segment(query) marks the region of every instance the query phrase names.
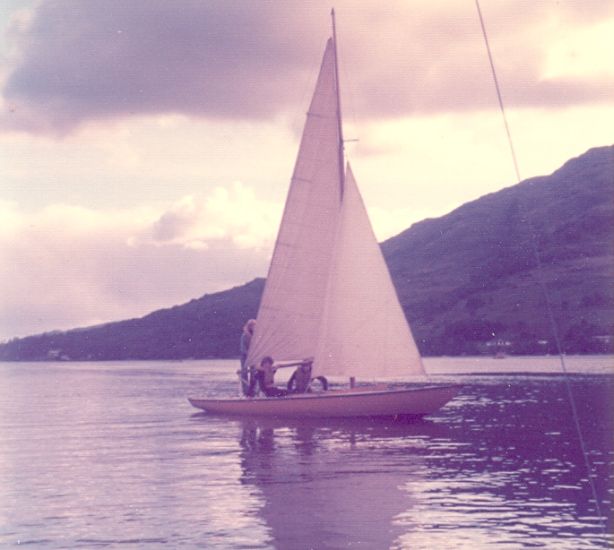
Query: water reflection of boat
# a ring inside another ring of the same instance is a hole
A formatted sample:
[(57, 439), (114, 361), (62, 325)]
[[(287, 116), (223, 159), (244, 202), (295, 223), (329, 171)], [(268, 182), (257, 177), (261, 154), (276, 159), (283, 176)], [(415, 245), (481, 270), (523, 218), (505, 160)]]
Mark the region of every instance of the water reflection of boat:
[[(411, 333), (349, 165), (345, 166), (337, 64), (337, 52), (333, 18), (333, 34), (326, 46), (317, 83), (307, 117), (291, 184), (257, 319), (257, 323), (246, 362), (252, 368), (259, 366), (263, 357), (270, 356), (281, 362), (305, 361), (312, 365), (312, 378), (338, 376), (365, 380), (404, 379), (425, 374), (420, 355)], [(190, 398), (191, 405), (209, 412), (229, 414), (310, 417), (425, 415), (437, 410), (458, 394), (459, 386), (423, 384), (418, 386), (345, 389), (317, 394), (309, 393), (264, 399), (214, 399)]]
[(424, 439), (432, 430), (441, 431), (440, 425), (426, 423), (408, 424), (344, 420), (330, 421), (285, 422), (272, 419), (240, 420), (240, 462), (242, 471), (241, 482), (258, 490), (263, 502), (258, 514), (270, 530), (270, 537), (277, 548), (345, 548), (349, 547), (390, 548), (407, 528), (397, 519), (411, 510), (414, 504), (411, 488), (422, 482), (424, 466), (417, 450), (423, 450)]
[[(559, 547), (561, 539), (569, 543), (565, 548), (577, 548), (579, 539), (593, 541), (594, 548), (609, 548), (607, 537), (601, 533), (592, 494), (586, 485), (581, 448), (573, 443), (574, 424), (566, 397), (566, 380), (559, 376), (544, 375), (543, 362), (531, 358), (539, 375), (524, 374), (504, 375), (497, 373), (467, 376), (464, 395), (434, 420), (405, 423), (363, 419), (244, 419), (196, 414), (205, 434), (232, 434), (232, 463), (238, 465), (239, 479), (247, 493), (255, 497), (245, 505), (261, 527), (266, 525), (272, 548), (337, 548), (360, 547), (359, 537), (364, 537), (364, 548), (449, 548), (471, 543), (477, 549), (497, 545)], [(610, 398), (614, 390), (614, 377), (596, 373), (571, 376), (574, 391), (581, 401), (580, 422), (586, 429), (586, 444), (597, 466), (595, 471), (599, 498), (607, 511), (612, 484), (614, 418)], [(604, 518), (608, 532), (612, 532), (611, 513)], [(296, 531), (305, 538), (302, 544), (291, 538)], [(379, 525), (370, 524), (371, 512)], [(339, 513), (339, 521), (330, 515)]]

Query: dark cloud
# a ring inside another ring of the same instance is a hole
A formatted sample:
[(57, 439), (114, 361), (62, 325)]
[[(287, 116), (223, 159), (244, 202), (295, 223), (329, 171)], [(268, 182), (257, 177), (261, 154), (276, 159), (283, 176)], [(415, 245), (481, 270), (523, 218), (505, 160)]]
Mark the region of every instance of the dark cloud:
[[(328, 1), (299, 2), (167, 0), (112, 0), (85, 2), (54, 0), (40, 3), (29, 24), (10, 33), (17, 53), (5, 80), (3, 125), (32, 132), (64, 134), (86, 121), (156, 113), (175, 113), (214, 118), (265, 118), (290, 108), (295, 113), (305, 86), (312, 84), (321, 49), (329, 32)], [(347, 0), (338, 2), (342, 78), (352, 92), (343, 97), (362, 116), (394, 116), (400, 114), (493, 106), (493, 89), (474, 5), (453, 2), (429, 8), (422, 2), (354, 2)], [(541, 80), (540, 67), (544, 59), (544, 42), (530, 30), (551, 13), (564, 23), (577, 19), (589, 23), (613, 16), (611, 2), (578, 3), (546, 1), (525, 3), (510, 1), (484, 10), (507, 99), (511, 104), (548, 106), (606, 99), (604, 82)]]
[[(263, 117), (274, 113), (279, 102), (284, 103), (293, 95), (286, 83), (299, 80), (288, 77), (301, 68), (305, 56), (301, 44), (306, 42), (289, 31), (283, 19), (269, 2), (207, 2), (184, 0), (173, 2), (154, 0), (106, 0), (102, 2), (78, 2), (58, 0), (40, 4), (27, 28), (16, 34), (19, 41), (20, 59), (8, 77), (3, 95), (15, 121), (33, 130), (66, 132), (84, 120), (163, 112), (219, 117)], [(320, 44), (312, 44), (315, 53)]]

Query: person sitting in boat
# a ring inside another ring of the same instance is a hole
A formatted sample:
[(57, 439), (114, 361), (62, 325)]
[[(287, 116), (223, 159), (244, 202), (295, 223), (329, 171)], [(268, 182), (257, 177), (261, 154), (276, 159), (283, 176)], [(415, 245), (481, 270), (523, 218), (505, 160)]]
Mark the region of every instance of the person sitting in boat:
[(250, 386), (250, 382), (248, 378), (248, 368), (246, 361), (249, 348), (256, 324), (256, 319), (249, 319), (244, 326), (242, 332), (240, 339), (240, 360), (241, 368), (239, 372), (242, 391), (244, 395), (248, 395)]
[(298, 368), (294, 372), (288, 382), (287, 387), (289, 393), (301, 393), (312, 392), (314, 389), (313, 383), (316, 382), (315, 391), (328, 391), (328, 380), (323, 376), (318, 376), (312, 379), (312, 359), (307, 359), (300, 363)]
[(259, 386), (261, 391), (268, 397), (279, 397), (287, 395), (287, 391), (274, 386), (274, 375), (276, 370), (273, 359), (269, 356), (265, 356), (261, 361), (260, 365), (256, 368), (255, 381)]
[(287, 384), (287, 388), (290, 393), (304, 393), (308, 390), (311, 378), (311, 362), (304, 362), (293, 373)]

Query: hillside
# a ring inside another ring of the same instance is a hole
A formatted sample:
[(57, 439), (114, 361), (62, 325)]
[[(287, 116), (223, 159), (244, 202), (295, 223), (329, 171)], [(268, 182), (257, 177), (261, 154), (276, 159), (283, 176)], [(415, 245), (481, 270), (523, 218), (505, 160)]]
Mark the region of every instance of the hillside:
[[(499, 348), (511, 353), (541, 353), (555, 351), (533, 248), (537, 247), (541, 259), (543, 284), (548, 290), (552, 312), (560, 329), (564, 350), (574, 353), (612, 351), (614, 305), (614, 145), (592, 149), (580, 157), (570, 160), (550, 176), (537, 177), (463, 205), (445, 216), (420, 222), (382, 244), (398, 294), (423, 355), (490, 353)], [(190, 301), (186, 304), (154, 312), (144, 317), (99, 326), (14, 339), (0, 347), (1, 360), (38, 360), (64, 358), (77, 360), (236, 357), (238, 336), (245, 319), (255, 316), (264, 281), (257, 279), (245, 285)]]
[(530, 179), (462, 206), (444, 217), (420, 222), (382, 245), (400, 298), (422, 350), (426, 354), (473, 353), (478, 349), (478, 343), (496, 339), (512, 342), (515, 353), (535, 353), (555, 350), (534, 251), (535, 246), (541, 259), (543, 282), (548, 291), (553, 314), (559, 327), (564, 349), (571, 352), (605, 351), (604, 344), (613, 333), (614, 303), (614, 146), (591, 149), (580, 157), (569, 161), (552, 175)]

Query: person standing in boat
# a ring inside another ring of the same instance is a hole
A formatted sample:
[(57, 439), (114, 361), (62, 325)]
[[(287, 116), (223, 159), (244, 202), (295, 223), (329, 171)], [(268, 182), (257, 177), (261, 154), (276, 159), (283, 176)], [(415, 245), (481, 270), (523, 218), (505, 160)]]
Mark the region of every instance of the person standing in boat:
[(242, 332), (240, 339), (240, 359), (241, 367), (240, 371), (241, 387), (244, 395), (248, 395), (250, 384), (248, 373), (248, 366), (246, 362), (250, 344), (252, 339), (256, 324), (256, 319), (249, 319), (244, 326)]

